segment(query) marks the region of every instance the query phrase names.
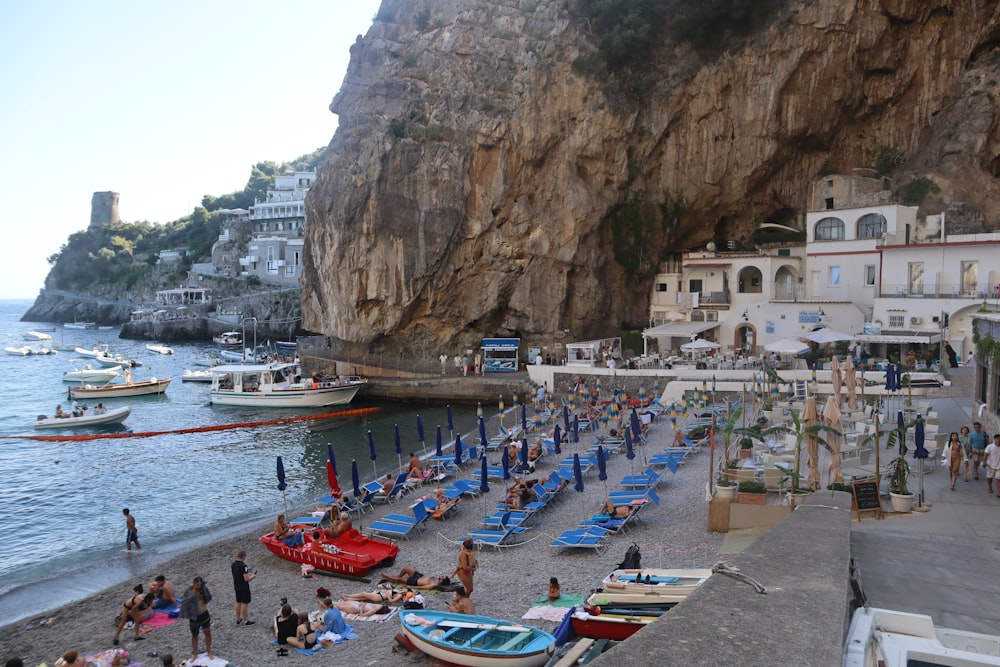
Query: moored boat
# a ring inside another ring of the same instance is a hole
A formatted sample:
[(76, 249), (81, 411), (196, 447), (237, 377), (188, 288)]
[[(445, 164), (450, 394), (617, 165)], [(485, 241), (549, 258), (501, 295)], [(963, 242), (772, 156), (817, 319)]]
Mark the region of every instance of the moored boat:
[(146, 381), (128, 382), (95, 386), (90, 384), (69, 388), (69, 395), (71, 399), (101, 398), (131, 397), (164, 393), (171, 382), (171, 378), (161, 379), (152, 378)]
[(366, 382), (359, 378), (340, 378), (318, 382), (309, 377), (303, 378), (296, 375), (300, 368), (295, 363), (274, 363), (270, 364), (246, 364), (222, 365), (211, 369), (214, 376), (209, 400), (214, 404), (222, 405), (257, 407), (318, 407), (349, 404)]
[(50, 334), (42, 332), (35, 330), (37, 331), (29, 331), (22, 334), (23, 340), (38, 342), (52, 342), (53, 338)]
[(399, 552), (399, 547), (394, 543), (363, 535), (353, 528), (334, 538), (323, 537), (315, 541), (307, 528), (304, 533), (305, 540), (303, 544), (295, 547), (286, 545), (284, 541), (274, 537), (273, 532), (263, 536), (259, 539), (271, 552), (280, 557), (297, 563), (311, 565), (317, 570), (325, 573), (355, 577), (365, 577), (372, 569), (392, 564)]
[(174, 353), (173, 349), (165, 345), (159, 344), (147, 344), (146, 349), (152, 352), (159, 354), (166, 355), (170, 355)]
[(243, 341), (242, 333), (237, 331), (227, 331), (212, 338), (213, 342), (219, 345), (230, 347), (242, 347)]
[(208, 383), (212, 382), (214, 375), (211, 370), (198, 370), (194, 371), (190, 370), (185, 370), (182, 376), (182, 382), (199, 382)]
[(87, 364), (83, 364), (75, 368), (75, 370), (65, 372), (63, 376), (63, 382), (111, 382), (116, 377), (122, 373), (122, 368), (118, 366), (107, 368), (94, 368)]
[(938, 627), (930, 616), (862, 606), (854, 612), (847, 635), (842, 663), (844, 667), (865, 667), (876, 664), (885, 667), (905, 667), (913, 665), (958, 665), (972, 667), (983, 665), (1000, 666), (1000, 636)]
[(95, 329), (97, 324), (94, 322), (74, 322), (70, 323), (68, 322), (63, 325), (65, 329), (74, 329), (78, 330)]
[(13, 356), (30, 356), (33, 352), (32, 348), (26, 344), (22, 346), (16, 347), (11, 346), (5, 348), (5, 354)]
[(578, 610), (573, 613), (571, 620), (573, 630), (578, 636), (621, 641), (626, 639), (659, 617), (664, 610), (648, 610), (619, 609), (596, 609), (592, 611)]
[(616, 569), (603, 579), (602, 585), (606, 593), (629, 592), (643, 594), (651, 593), (655, 594), (686, 595), (699, 586), (712, 575), (711, 569), (695, 568), (677, 568), (671, 569), (648, 568), (644, 569)]
[(140, 361), (126, 358), (118, 354), (105, 351), (93, 357), (95, 362), (107, 367), (113, 366), (130, 367), (138, 367), (142, 365)]
[(96, 413), (91, 410), (80, 416), (54, 417), (39, 416), (34, 425), (34, 429), (65, 429), (121, 423), (128, 417), (131, 411), (131, 407), (125, 406), (120, 408), (109, 409), (101, 413)]
[(256, 353), (248, 347), (241, 351), (237, 350), (221, 350), (217, 355), (225, 361), (234, 362), (257, 363), (266, 363), (268, 354), (263, 349), (259, 348)]
[(414, 647), (427, 655), (451, 664), (475, 667), (537, 667), (545, 664), (556, 648), (554, 635), (535, 627), (477, 615), (467, 615), (435, 610), (405, 610), (400, 616), (404, 636)]

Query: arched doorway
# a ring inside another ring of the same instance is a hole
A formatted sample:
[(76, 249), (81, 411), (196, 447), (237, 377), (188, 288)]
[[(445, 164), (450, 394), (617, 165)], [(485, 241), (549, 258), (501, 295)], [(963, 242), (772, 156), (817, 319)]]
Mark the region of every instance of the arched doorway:
[(736, 327), (734, 337), (733, 349), (737, 351), (742, 351), (745, 355), (754, 355), (757, 342), (756, 331), (755, 327), (749, 323), (745, 323)]

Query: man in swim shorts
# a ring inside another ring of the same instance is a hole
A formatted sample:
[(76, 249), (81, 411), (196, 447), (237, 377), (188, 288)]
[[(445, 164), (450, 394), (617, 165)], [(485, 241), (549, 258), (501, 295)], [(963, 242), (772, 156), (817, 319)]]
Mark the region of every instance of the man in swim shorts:
[(126, 541), (126, 546), (128, 551), (131, 551), (133, 542), (134, 542), (137, 550), (141, 549), (141, 546), (139, 542), (135, 520), (128, 508), (124, 508), (122, 512), (125, 517), (127, 530)]

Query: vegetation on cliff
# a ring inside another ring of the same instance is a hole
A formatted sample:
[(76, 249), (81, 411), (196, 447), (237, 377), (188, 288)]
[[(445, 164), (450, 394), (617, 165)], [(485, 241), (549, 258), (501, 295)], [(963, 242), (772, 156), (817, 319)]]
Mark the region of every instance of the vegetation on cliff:
[[(249, 180), (243, 190), (220, 196), (204, 195), (201, 206), (194, 209), (190, 215), (163, 224), (146, 221), (126, 222), (89, 229), (72, 234), (58, 252), (47, 258), (52, 267), (46, 281), (47, 288), (83, 294), (112, 292), (147, 287), (154, 290), (165, 285), (175, 285), (184, 278), (194, 262), (210, 260), (213, 245), (218, 238), (223, 217), (219, 212), (224, 209), (249, 208), (256, 199), (263, 199), (274, 182), (274, 176), (292, 170), (308, 170), (317, 168), (325, 149), (321, 148), (289, 162), (280, 163), (265, 161), (253, 165)], [(183, 248), (184, 252), (177, 262), (156, 269), (162, 250)]]

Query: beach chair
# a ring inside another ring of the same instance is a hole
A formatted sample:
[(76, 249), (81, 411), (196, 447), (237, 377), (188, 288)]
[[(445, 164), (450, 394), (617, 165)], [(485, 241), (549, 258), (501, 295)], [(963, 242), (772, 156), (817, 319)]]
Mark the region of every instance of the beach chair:
[(565, 531), (550, 543), (551, 547), (563, 549), (572, 548), (590, 549), (598, 552), (606, 546), (605, 541), (608, 531), (595, 526), (584, 527)]
[(467, 495), (473, 497), (479, 496), (480, 490), (480, 482), (477, 480), (465, 480), (456, 480), (450, 483), (446, 488), (456, 491), (461, 495)]
[(510, 440), (514, 437), (512, 431), (509, 430), (501, 426), (498, 434), (491, 437), (487, 440), (486, 451), (495, 451), (505, 447)]
[[(404, 472), (398, 475), (393, 486), (388, 493), (383, 493), (380, 485), (379, 490), (372, 495), (371, 502), (379, 502), (392, 503), (397, 501), (405, 492), (407, 488), (406, 484), (408, 473)], [(369, 487), (366, 484), (366, 489)]]
[(628, 475), (621, 480), (620, 486), (625, 489), (642, 489), (655, 488), (662, 479), (667, 469), (665, 468), (658, 471), (648, 466), (643, 473), (636, 475)]
[(430, 518), (431, 514), (425, 505), (425, 501), (416, 504), (413, 509), (413, 517), (399, 514), (390, 514), (376, 521), (367, 528), (368, 532), (398, 538), (408, 538), (424, 523)]
[(531, 513), (518, 510), (499, 510), (491, 514), (484, 517), (483, 528), (494, 530), (500, 530), (508, 526), (519, 526), (525, 522), (531, 515)]
[(476, 529), (466, 534), (465, 539), (471, 539), (476, 543), (482, 546), (490, 546), (496, 548), (500, 548), (506, 546), (509, 539), (516, 535), (526, 532), (528, 528), (512, 522), (510, 512), (504, 512), (499, 521), (499, 528), (495, 529)]

